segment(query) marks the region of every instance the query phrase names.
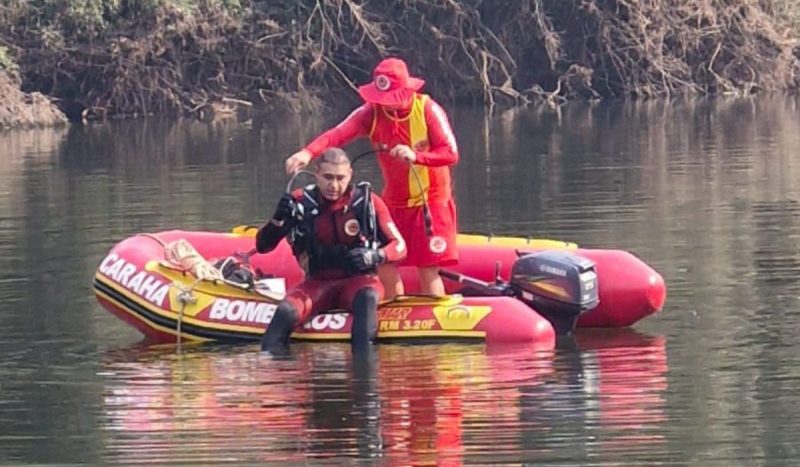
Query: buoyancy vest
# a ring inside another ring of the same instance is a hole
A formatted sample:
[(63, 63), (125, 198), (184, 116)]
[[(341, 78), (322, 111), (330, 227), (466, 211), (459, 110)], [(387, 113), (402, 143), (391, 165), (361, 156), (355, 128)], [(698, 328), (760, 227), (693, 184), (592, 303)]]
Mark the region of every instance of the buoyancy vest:
[[(374, 204), (371, 197), (372, 189), (369, 182), (360, 182), (350, 190), (350, 198), (342, 213), (345, 218), (344, 228), (357, 225), (357, 231), (349, 232), (343, 241), (325, 244), (319, 240), (317, 223), (323, 212), (321, 195), (317, 186), (313, 184), (303, 188), (302, 197), (297, 201), (297, 216), (287, 238), (292, 247), (292, 252), (310, 276), (324, 270), (339, 270), (349, 273), (355, 272), (348, 269), (347, 253), (354, 248), (379, 248), (381, 243)], [(336, 216), (335, 212), (329, 215)], [(350, 221), (355, 220), (355, 225)]]

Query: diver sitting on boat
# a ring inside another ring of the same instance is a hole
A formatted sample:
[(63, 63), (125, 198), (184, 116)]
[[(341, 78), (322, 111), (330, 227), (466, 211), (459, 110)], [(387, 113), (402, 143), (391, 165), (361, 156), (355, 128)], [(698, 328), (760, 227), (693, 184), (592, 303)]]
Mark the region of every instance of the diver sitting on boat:
[(285, 351), (292, 331), (321, 312), (335, 308), (346, 308), (354, 314), (350, 341), (355, 347), (373, 342), (377, 333), (377, 305), (384, 295), (384, 290), (376, 273), (379, 264), (401, 261), (406, 255), (406, 246), (391, 218), (384, 202), (378, 195), (372, 193), (369, 183), (363, 182), (351, 187), (352, 169), (348, 155), (340, 148), (328, 148), (315, 162), (316, 183), (282, 196), (271, 220), (260, 228), (256, 236), (256, 248), (259, 253), (266, 253), (274, 249), (283, 237), (288, 237), (294, 255), (307, 274), (305, 280), (289, 291), (278, 307), (262, 338), (262, 350)]

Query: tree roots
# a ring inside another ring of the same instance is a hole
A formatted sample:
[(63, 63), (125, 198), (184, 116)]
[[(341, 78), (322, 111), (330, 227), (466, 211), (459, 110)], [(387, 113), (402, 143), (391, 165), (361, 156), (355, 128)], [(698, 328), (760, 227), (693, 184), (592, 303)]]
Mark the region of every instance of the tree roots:
[(370, 70), (379, 59), (393, 54), (407, 59), (413, 73), (426, 77), (428, 90), (441, 100), (482, 102), (490, 106), (543, 102), (556, 106), (571, 98), (598, 99), (611, 96), (666, 97), (678, 94), (748, 94), (761, 90), (795, 89), (800, 83), (797, 13), (799, 0), (509, 0), (501, 3), (476, 0), (302, 0), (284, 2), (233, 0), (131, 0), (66, 2), (6, 0), (0, 11), (0, 43), (16, 56), (26, 88), (74, 102), (72, 114), (101, 115), (191, 114), (204, 118), (211, 112), (224, 114), (254, 104), (288, 105), (297, 109), (354, 98), (351, 89), (370, 79)]

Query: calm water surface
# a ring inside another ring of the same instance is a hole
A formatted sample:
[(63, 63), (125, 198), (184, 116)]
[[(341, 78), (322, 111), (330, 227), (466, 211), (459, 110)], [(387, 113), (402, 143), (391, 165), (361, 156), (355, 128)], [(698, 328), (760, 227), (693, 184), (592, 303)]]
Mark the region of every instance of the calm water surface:
[[(347, 345), (297, 344), (289, 359), (276, 360), (258, 353), (257, 346), (144, 346), (138, 334), (103, 310), (95, 301), (90, 285), (95, 267), (114, 243), (136, 232), (183, 228), (225, 230), (239, 223), (256, 223), (268, 216), (285, 183), (283, 158), (334, 119), (291, 116), (271, 121), (214, 124), (130, 121), (54, 130), (0, 133), (0, 364), (0, 463), (328, 463), (363, 461), (379, 464), (541, 463), (595, 465), (797, 465), (800, 446), (800, 332), (800, 100), (782, 97), (739, 100), (630, 104), (572, 105), (561, 111), (514, 111), (488, 118), (473, 110), (450, 110), (463, 157), (454, 174), (462, 231), (531, 235), (576, 241), (584, 246), (631, 250), (663, 274), (670, 290), (665, 311), (618, 332), (581, 332), (552, 354), (537, 355), (520, 348), (490, 348), (480, 345), (378, 346), (373, 354), (353, 357)], [(356, 169), (360, 176), (376, 179), (377, 168), (369, 161)]]

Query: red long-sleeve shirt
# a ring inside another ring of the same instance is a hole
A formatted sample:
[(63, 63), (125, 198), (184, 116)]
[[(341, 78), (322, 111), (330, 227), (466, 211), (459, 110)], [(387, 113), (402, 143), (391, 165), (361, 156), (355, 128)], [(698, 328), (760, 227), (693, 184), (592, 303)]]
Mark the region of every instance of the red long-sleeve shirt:
[[(425, 121), (427, 128), (427, 139), (413, 147), (410, 138), (410, 127), (408, 115), (394, 117), (382, 109), (367, 103), (359, 107), (335, 127), (321, 134), (305, 147), (315, 158), (328, 147), (341, 147), (359, 137), (369, 137), (375, 148), (383, 150), (378, 153), (378, 160), (384, 180), (384, 190), (382, 195), (387, 204), (392, 207), (405, 207), (422, 205), (419, 199), (413, 199), (419, 195), (420, 182), (429, 201), (442, 202), (452, 198), (450, 166), (456, 164), (459, 158), (456, 141), (444, 110), (432, 99), (428, 97), (425, 101), (424, 110)], [(409, 164), (403, 160), (389, 155), (389, 150), (400, 144), (411, 146), (416, 152), (416, 165), (421, 176), (419, 181), (411, 172)]]

